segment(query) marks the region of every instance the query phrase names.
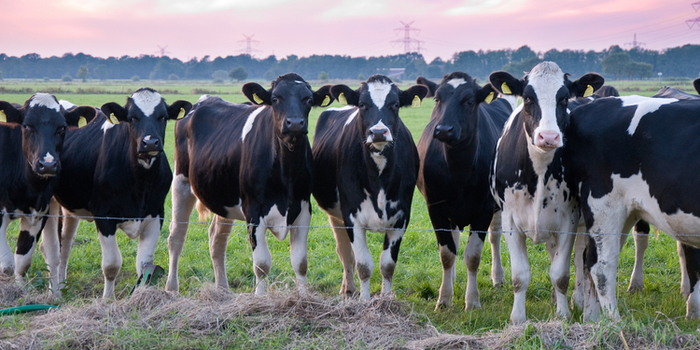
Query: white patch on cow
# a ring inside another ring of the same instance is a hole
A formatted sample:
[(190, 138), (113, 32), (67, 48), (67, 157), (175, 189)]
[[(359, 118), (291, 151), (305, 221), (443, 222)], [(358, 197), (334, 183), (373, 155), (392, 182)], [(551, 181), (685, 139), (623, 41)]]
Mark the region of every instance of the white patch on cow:
[(239, 201), (238, 204), (232, 207), (223, 207), (226, 209), (227, 213), (226, 219), (246, 221), (246, 219), (242, 209), (242, 201), (239, 197)]
[(637, 127), (643, 116), (657, 111), (661, 106), (672, 103), (677, 102), (679, 99), (671, 98), (657, 98), (637, 96), (638, 98), (634, 96), (626, 96), (619, 98), (623, 100), (623, 107), (627, 107), (636, 105), (637, 107), (633, 117), (627, 130), (628, 134), (632, 136), (635, 132)]
[[(700, 238), (697, 234), (700, 223), (700, 217), (681, 211), (669, 215), (661, 211), (658, 200), (650, 195), (649, 184), (644, 180), (641, 172), (624, 179), (618, 174), (612, 174), (612, 191), (600, 198), (589, 196), (587, 202), (593, 214), (594, 226), (599, 227), (605, 222), (623, 222), (629, 217), (635, 218), (639, 217), (681, 242), (695, 247), (700, 246)], [(618, 234), (621, 232), (599, 232)]]
[(300, 84), (305, 84), (305, 82), (301, 81), (295, 80), (295, 83)]
[(379, 109), (383, 108), (387, 97), (391, 90), (393, 83), (381, 81), (375, 81), (367, 83), (369, 93), (372, 100), (376, 107)]
[(72, 108), (73, 108), (78, 106), (68, 101), (64, 100), (59, 100), (59, 103), (64, 109), (69, 110)]
[(199, 99), (195, 102), (197, 103), (200, 103), (211, 97), (210, 95), (206, 94), (202, 95), (201, 95)]
[(142, 167), (146, 169), (150, 169), (154, 163), (156, 159), (156, 157), (150, 157), (147, 161), (141, 158), (138, 158), (138, 162)]
[(267, 215), (260, 218), (260, 225), (264, 226), (268, 229), (281, 241), (285, 239), (289, 229), (287, 225), (287, 216), (281, 214), (276, 204), (270, 208), (270, 210)]
[(67, 209), (63, 208), (63, 209), (66, 213), (66, 215), (75, 217), (79, 219), (89, 221), (87, 222), (92, 222), (94, 221), (94, 217), (93, 213), (85, 209), (77, 209), (74, 211), (68, 211)]
[(162, 103), (162, 98), (160, 94), (156, 92), (147, 90), (143, 90), (137, 92), (132, 95), (132, 100), (133, 98), (135, 104), (143, 113), (147, 117), (152, 115), (156, 107)]
[[(350, 124), (355, 118), (358, 114), (359, 113), (359, 109), (356, 109), (347, 119), (344, 125), (344, 127)], [(354, 106), (350, 106), (350, 108), (355, 108)], [(338, 109), (341, 110), (343, 109)]]
[(457, 86), (459, 86), (466, 83), (466, 82), (464, 79), (460, 78), (456, 79), (452, 79), (446, 83), (450, 85), (455, 89), (459, 87)]
[(144, 138), (145, 141), (149, 141), (150, 140), (152, 136), (150, 135), (146, 135)]
[(544, 176), (547, 169), (552, 162), (554, 158), (556, 152), (552, 149), (548, 150), (544, 150), (541, 148), (534, 145), (531, 137), (525, 132), (527, 143), (527, 147), (530, 160), (531, 159), (535, 173), (541, 178)]
[(511, 95), (507, 95), (499, 94), (498, 97), (499, 98), (506, 100), (510, 105), (512, 110), (515, 110), (518, 106), (518, 96), (510, 94)]
[(372, 159), (373, 159), (379, 171), (380, 176), (386, 166), (387, 160), (385, 156), (384, 156), (379, 152), (371, 152)]
[(47, 163), (52, 163), (54, 160), (55, 159), (53, 155), (50, 154), (50, 152), (46, 152), (48, 153), (44, 156), (43, 161)]
[(342, 107), (330, 107), (325, 110), (327, 111), (344, 111), (356, 108), (356, 106), (350, 105), (346, 105)]
[(101, 129), (102, 129), (104, 134), (106, 134), (107, 130), (112, 129), (110, 128), (114, 127), (114, 124), (108, 121), (105, 121), (102, 126)]
[(244, 142), (246, 136), (252, 129), (255, 119), (266, 107), (265, 105), (254, 110), (247, 118), (242, 131), (242, 135), (241, 137)]
[(564, 74), (558, 66), (552, 62), (542, 62), (533, 68), (528, 75), (528, 85), (532, 86), (535, 92), (541, 112), (541, 118), (539, 124), (534, 131), (534, 135), (538, 135), (543, 132), (550, 132), (558, 134), (560, 140), (559, 147), (563, 146), (563, 137), (562, 132), (559, 128), (556, 114), (557, 102), (556, 95), (560, 88), (564, 86)]
[[(125, 221), (117, 224), (117, 228), (121, 229), (129, 238), (134, 239), (139, 236), (141, 232), (141, 227), (144, 220), (128, 220), (130, 221)], [(150, 215), (145, 218), (150, 220), (151, 216)]]
[(36, 93), (32, 98), (29, 105), (31, 107), (42, 106), (50, 109), (54, 109), (56, 112), (60, 112), (61, 105), (57, 102), (53, 95), (46, 93)]
[(373, 204), (373, 201), (369, 193), (365, 189), (366, 199), (362, 202), (361, 202), (358, 210), (354, 215), (350, 214), (350, 219), (353, 225), (366, 228), (371, 231), (382, 233), (386, 233), (386, 230), (393, 228), (397, 221), (402, 218), (404, 214), (402, 210), (399, 210), (395, 215), (388, 217), (386, 210), (388, 207), (394, 209), (398, 207), (399, 201), (386, 200), (386, 195), (383, 189), (381, 189), (376, 198), (377, 206), (381, 212), (381, 216), (377, 214)]

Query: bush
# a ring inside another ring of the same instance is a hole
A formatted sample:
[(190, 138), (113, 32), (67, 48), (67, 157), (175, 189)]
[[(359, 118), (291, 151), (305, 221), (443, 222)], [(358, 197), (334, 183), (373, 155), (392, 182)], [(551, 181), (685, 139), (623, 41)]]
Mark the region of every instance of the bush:
[(131, 79), (131, 81), (136, 82), (140, 81), (140, 77), (138, 75), (134, 75)]
[(248, 78), (248, 73), (247, 71), (244, 67), (240, 66), (238, 67), (233, 69), (228, 73), (228, 77), (234, 80), (240, 81), (244, 80)]
[(323, 81), (327, 81), (329, 78), (329, 74), (324, 71), (323, 71), (319, 73), (318, 78), (319, 80)]
[(175, 74), (171, 74), (168, 76), (168, 80), (175, 81), (175, 80), (179, 80), (179, 76)]
[(223, 80), (219, 78), (215, 78), (213, 81), (213, 83), (218, 84), (220, 84), (224, 82)]
[(361, 73), (359, 74), (357, 79), (361, 81), (365, 81), (366, 80), (366, 76), (365, 78), (364, 74)]
[(67, 74), (66, 74), (62, 76), (61, 80), (65, 82), (71, 82), (73, 80), (71, 76)]
[(46, 82), (49, 82), (50, 80), (50, 78), (49, 77), (45, 77), (42, 79)]

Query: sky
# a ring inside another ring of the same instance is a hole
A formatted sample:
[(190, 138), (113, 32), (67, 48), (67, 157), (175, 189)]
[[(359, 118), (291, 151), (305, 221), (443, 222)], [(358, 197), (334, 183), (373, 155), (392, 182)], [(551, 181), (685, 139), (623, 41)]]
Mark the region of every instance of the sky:
[(456, 51), (514, 49), (526, 45), (538, 53), (552, 49), (591, 50), (600, 51), (614, 45), (627, 49), (632, 47), (635, 35), (640, 48), (659, 50), (700, 42), (700, 2), (654, 0), (330, 0), (0, 0), (3, 18), (0, 34), (0, 53), (18, 57), (32, 52), (44, 57), (82, 53), (102, 58), (162, 54), (182, 60), (223, 57), (247, 53), (246, 36), (251, 38), (252, 57), (263, 58), (274, 55), (279, 59), (292, 55), (303, 57), (328, 54), (356, 57), (384, 56), (405, 53), (406, 24), (410, 24), (408, 34), (413, 43), (412, 51), (417, 51), (416, 40), (420, 42), (420, 51), (429, 63), (437, 57), (448, 61)]

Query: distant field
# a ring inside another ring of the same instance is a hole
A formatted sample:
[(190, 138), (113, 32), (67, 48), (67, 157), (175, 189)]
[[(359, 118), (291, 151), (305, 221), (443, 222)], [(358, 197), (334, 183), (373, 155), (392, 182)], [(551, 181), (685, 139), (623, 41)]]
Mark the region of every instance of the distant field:
[[(414, 196), (410, 224), (402, 244), (394, 279), (394, 289), (397, 299), (411, 303), (422, 323), (431, 324), (443, 333), (475, 334), (507, 328), (513, 299), (510, 277), (510, 261), (504, 240), (502, 244), (502, 254), (507, 283), (500, 289), (492, 288), (489, 274), (491, 261), (490, 246), (486, 243), (478, 280), (482, 309), (468, 312), (463, 311), (466, 282), (466, 270), (461, 253), (457, 265), (457, 278), (453, 308), (433, 312), (441, 280), (441, 268), (435, 237), (430, 224), (424, 199), (416, 189)], [(685, 302), (679, 292), (680, 275), (675, 241), (656, 231), (645, 259), (646, 282), (644, 291), (633, 295), (625, 293), (634, 260), (633, 241), (629, 239), (622, 252), (618, 280), (619, 304), (624, 321), (633, 327), (675, 329), (679, 332), (694, 332), (698, 327), (698, 321), (685, 321)], [(130, 93), (141, 87), (147, 86), (159, 90), (169, 104), (181, 98), (194, 103), (203, 93), (217, 95), (232, 102), (243, 102), (246, 98), (240, 93), (241, 83), (214, 84), (210, 82), (94, 81), (87, 82), (29, 81), (1, 80), (0, 99), (21, 104), (36, 91), (52, 91), (57, 97), (79, 105), (100, 106), (107, 102), (124, 103)], [(100, 246), (93, 223), (81, 222), (69, 266), (64, 303), (77, 304), (101, 296), (103, 285)], [(308, 278), (311, 288), (325, 297), (336, 297), (342, 278), (342, 268), (335, 252), (335, 243), (326, 216), (314, 203), (309, 242)], [(213, 272), (208, 250), (207, 223), (193, 223), (190, 227), (180, 265), (180, 293), (193, 296), (204, 284), (213, 282)], [(533, 279), (527, 294), (527, 311), (529, 319), (544, 321), (553, 318), (555, 308), (550, 302), (549, 259), (543, 245), (528, 246)], [(232, 291), (250, 294), (254, 289), (251, 249), (243, 226), (236, 226), (230, 236), (226, 258), (229, 283)], [(294, 274), (290, 263), (288, 241), (280, 242), (268, 235), (273, 261), (269, 279), (276, 287), (293, 288)], [(125, 299), (136, 280), (134, 268), (137, 243), (120, 233), (118, 237), (123, 263), (115, 291), (118, 299)], [(641, 82), (630, 81), (608, 82), (625, 95), (636, 93), (649, 96), (663, 86), (673, 86), (694, 94), (691, 81), (664, 81), (650, 80)], [(400, 113), (416, 141), (429, 119), (434, 102), (427, 98), (420, 108), (404, 108)], [(38, 249), (28, 276), (37, 291), (45, 291), (48, 282), (46, 266)], [(371, 293), (378, 293), (381, 287), (378, 257), (382, 246), (383, 236), (372, 232), (368, 238), (370, 249), (375, 259), (375, 268), (371, 281)], [(166, 219), (156, 251), (155, 263), (167, 269), (168, 263), (167, 237), (171, 203), (169, 196), (166, 205)], [(174, 123), (169, 123), (167, 132), (166, 153), (172, 165)], [(8, 232), (9, 247), (15, 249), (19, 224), (15, 221)], [(311, 134), (322, 108), (313, 109), (309, 122)], [(572, 322), (581, 322), (581, 312), (576, 310)], [(29, 316), (13, 316), (14, 324)], [(467, 236), (463, 234), (460, 249), (466, 246)], [(352, 87), (359, 85), (359, 81), (345, 81)], [(7, 319), (0, 319), (0, 327), (7, 326)], [(315, 89), (321, 86), (321, 82), (311, 81)], [(159, 288), (164, 289), (165, 278), (161, 278)], [(402, 89), (409, 86), (411, 82), (401, 82)], [(574, 282), (573, 267), (569, 295)], [(190, 221), (197, 221), (196, 211)], [(337, 101), (329, 107), (338, 107)]]

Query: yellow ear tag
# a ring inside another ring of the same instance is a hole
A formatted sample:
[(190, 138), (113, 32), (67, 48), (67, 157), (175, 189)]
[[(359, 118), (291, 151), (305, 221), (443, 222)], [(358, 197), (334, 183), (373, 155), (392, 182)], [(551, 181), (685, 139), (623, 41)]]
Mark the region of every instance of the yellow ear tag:
[(422, 102), (418, 95), (416, 95), (412, 101), (412, 107), (415, 108), (420, 107), (422, 103)]
[(255, 102), (255, 103), (259, 104), (263, 104), (264, 101), (256, 94), (253, 94), (253, 98)]
[(7, 120), (6, 115), (4, 111), (5, 110), (0, 110), (0, 122), (5, 122), (6, 124)]
[(502, 93), (507, 94), (512, 94), (512, 93), (508, 86), (504, 81), (501, 86), (501, 89)]
[(78, 121), (78, 128), (81, 128), (87, 125), (87, 121), (85, 117), (81, 116)]
[(594, 91), (592, 86), (591, 85), (587, 85), (587, 87), (585, 91), (583, 96), (584, 98), (587, 97), (592, 96)]
[(109, 121), (113, 124), (115, 125), (119, 124), (119, 121), (114, 114), (115, 113), (111, 113), (109, 117)]
[(494, 94), (495, 93), (491, 92), (487, 96), (484, 101), (488, 104), (490, 104), (493, 100)]
[(322, 103), (321, 102), (321, 107), (325, 107), (329, 105), (331, 102), (330, 97), (327, 95), (326, 95)]
[(343, 105), (347, 105), (348, 103), (344, 95), (344, 93), (341, 93), (338, 97), (337, 99), (339, 103)]
[(185, 115), (186, 114), (184, 108), (180, 108), (179, 114), (178, 115), (176, 119), (182, 119)]

